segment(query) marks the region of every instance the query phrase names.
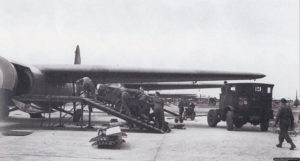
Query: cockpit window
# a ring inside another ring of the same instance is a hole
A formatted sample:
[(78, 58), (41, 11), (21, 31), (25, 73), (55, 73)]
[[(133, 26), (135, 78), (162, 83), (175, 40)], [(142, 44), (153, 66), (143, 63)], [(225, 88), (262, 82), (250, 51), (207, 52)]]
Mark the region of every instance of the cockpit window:
[(233, 86), (229, 89), (232, 91), (236, 91), (236, 87), (234, 86)]
[(271, 87), (268, 87), (267, 89), (267, 93), (270, 94), (271, 92)]
[(261, 87), (260, 86), (256, 86), (255, 88), (255, 92), (261, 92)]
[(243, 97), (239, 97), (239, 105), (241, 106), (249, 104), (248, 103), (247, 98)]

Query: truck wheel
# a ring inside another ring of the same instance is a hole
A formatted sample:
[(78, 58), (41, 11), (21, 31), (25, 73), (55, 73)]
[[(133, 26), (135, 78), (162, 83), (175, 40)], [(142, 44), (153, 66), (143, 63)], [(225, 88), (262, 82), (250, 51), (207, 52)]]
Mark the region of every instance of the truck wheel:
[(226, 126), (228, 131), (229, 129), (229, 131), (233, 130), (234, 126), (233, 125), (233, 112), (231, 111), (227, 111), (226, 116)]
[(178, 121), (178, 118), (175, 118), (174, 121), (176, 123), (178, 123), (179, 119)]
[(219, 122), (218, 115), (216, 111), (217, 110), (209, 110), (207, 118), (208, 125), (211, 127), (216, 127), (217, 123)]
[(235, 123), (235, 127), (240, 128), (244, 127), (243, 126), (243, 124), (239, 122), (240, 123)]
[(83, 111), (81, 109), (77, 109), (77, 111), (76, 109), (73, 115), (73, 122), (79, 122), (81, 118), (82, 114)]
[(269, 120), (261, 122), (260, 123), (260, 127), (261, 131), (268, 131), (269, 124)]

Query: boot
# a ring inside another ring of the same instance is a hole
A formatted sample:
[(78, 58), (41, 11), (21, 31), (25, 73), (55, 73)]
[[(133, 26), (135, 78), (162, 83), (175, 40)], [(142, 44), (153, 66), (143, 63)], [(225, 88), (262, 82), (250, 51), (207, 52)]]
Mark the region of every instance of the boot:
[(279, 134), (279, 144), (275, 145), (277, 146), (275, 147), (282, 148), (282, 144), (284, 140)]
[(291, 144), (291, 146), (290, 150), (294, 150), (296, 147), (296, 146), (293, 142), (289, 143)]

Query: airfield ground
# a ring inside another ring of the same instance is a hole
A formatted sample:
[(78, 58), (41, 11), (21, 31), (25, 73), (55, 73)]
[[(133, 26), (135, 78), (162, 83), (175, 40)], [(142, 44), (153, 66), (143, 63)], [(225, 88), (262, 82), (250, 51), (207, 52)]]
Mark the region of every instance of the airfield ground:
[[(104, 160), (153, 161), (182, 161), (186, 160), (191, 161), (225, 161), (229, 160), (236, 161), (262, 161), (273, 160), (274, 157), (300, 157), (300, 142), (299, 135), (291, 137), (299, 148), (293, 151), (288, 150), (290, 146), (285, 142), (281, 149), (275, 147), (278, 135), (274, 133), (274, 129), (270, 128), (268, 132), (260, 132), (259, 126), (246, 125), (241, 129), (237, 129), (233, 131), (227, 131), (224, 122), (219, 123), (216, 128), (209, 128), (206, 121), (206, 116), (198, 117), (193, 121), (189, 120), (185, 122), (186, 129), (174, 129), (169, 133), (163, 134), (132, 132), (127, 132), (128, 137), (124, 139), (127, 141), (121, 147), (121, 149), (99, 149), (92, 147), (89, 141), (92, 137), (96, 136), (96, 129), (84, 129), (67, 123), (65, 128), (53, 128), (53, 126), (48, 127), (49, 123), (46, 119), (42, 124), (40, 119), (29, 119), (28, 115), (19, 111), (11, 112), (9, 121), (0, 123), (0, 127), (1, 133), (13, 130), (25, 130), (33, 133), (26, 136), (10, 136), (0, 135), (0, 161), (13, 160)], [(94, 127), (103, 124), (115, 117), (99, 112), (95, 112), (92, 117)], [(198, 114), (203, 114), (207, 112), (208, 108), (197, 108)], [(57, 113), (51, 116), (56, 118), (51, 121), (58, 123)], [(173, 120), (169, 115), (167, 121), (173, 124)]]

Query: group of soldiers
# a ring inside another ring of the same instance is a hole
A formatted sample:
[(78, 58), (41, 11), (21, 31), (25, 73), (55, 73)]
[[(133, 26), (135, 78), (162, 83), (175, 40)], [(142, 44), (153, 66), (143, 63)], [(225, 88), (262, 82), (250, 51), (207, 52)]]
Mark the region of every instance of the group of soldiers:
[[(166, 128), (166, 123), (164, 117), (164, 101), (160, 97), (160, 93), (158, 92), (155, 93), (155, 96), (151, 97), (145, 93), (143, 89), (135, 90), (137, 89), (128, 89), (123, 87), (119, 87), (115, 88), (107, 85), (100, 85), (97, 90), (92, 80), (87, 77), (83, 77), (85, 78), (80, 79), (76, 82), (77, 90), (78, 95), (82, 94), (84, 97), (88, 97), (93, 98), (100, 100), (105, 101), (111, 104), (113, 108), (121, 113), (137, 119), (145, 120), (149, 122), (152, 121), (157, 128), (162, 129)], [(153, 112), (151, 114), (151, 108)]]
[(195, 104), (186, 100), (187, 99), (180, 99), (179, 103), (178, 104), (179, 114), (179, 118), (183, 118), (184, 117), (183, 115), (185, 108), (186, 107), (187, 107), (192, 111), (190, 112), (194, 112)]
[[(83, 89), (77, 89), (77, 91), (83, 91), (84, 97), (91, 97), (96, 98), (97, 95), (101, 97), (101, 93), (106, 95), (111, 101), (115, 101), (114, 103), (118, 110), (122, 113), (140, 119), (145, 119), (153, 122), (157, 128), (163, 129), (165, 124), (164, 113), (164, 101), (160, 97), (160, 93), (156, 91), (155, 96), (151, 97), (145, 94), (142, 89), (138, 90), (132, 90), (130, 93), (130, 90), (125, 88), (115, 88), (115, 92), (110, 91), (106, 91), (107, 93), (104, 91), (108, 88), (99, 88), (96, 92), (94, 83), (88, 77), (84, 77), (76, 82), (77, 85)], [(289, 128), (294, 128), (294, 119), (293, 114), (289, 106), (287, 106), (287, 101), (283, 98), (281, 101), (281, 106), (278, 111), (275, 122), (275, 126), (279, 123), (280, 130), (279, 135), (279, 144), (275, 145), (280, 148), (281, 148), (284, 141), (285, 140), (291, 145), (290, 149), (293, 150), (297, 147), (293, 142), (288, 133)], [(188, 103), (183, 99), (181, 99), (178, 105), (179, 111), (179, 115), (181, 119), (184, 111), (184, 107), (188, 106)], [(149, 113), (152, 107), (153, 113)], [(227, 90), (226, 88), (222, 90)], [(133, 92), (134, 94), (129, 94)], [(108, 93), (111, 95), (107, 95)], [(134, 99), (132, 96), (134, 95)]]
[[(160, 93), (158, 92), (155, 93), (155, 96), (151, 97), (148, 95), (144, 93), (143, 89), (136, 90), (132, 90), (124, 88), (121, 88), (120, 93), (121, 91), (120, 98), (121, 104), (118, 110), (122, 113), (136, 118), (151, 121), (153, 121), (156, 127), (160, 129), (163, 129), (165, 121), (164, 116), (164, 103), (163, 99), (160, 98)], [(151, 108), (153, 112), (151, 114)]]

